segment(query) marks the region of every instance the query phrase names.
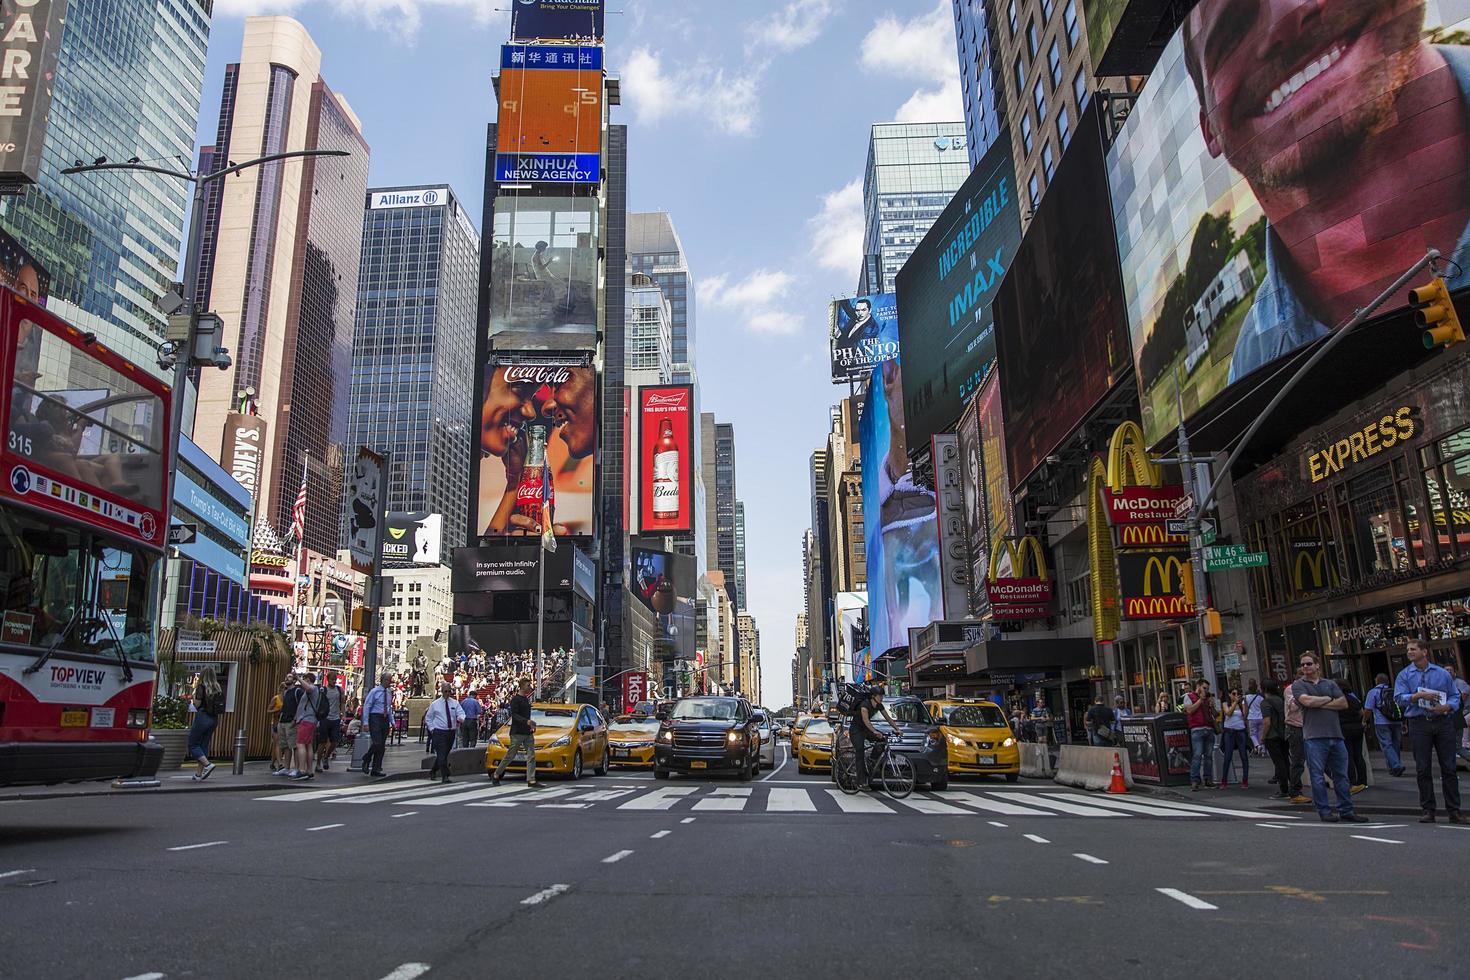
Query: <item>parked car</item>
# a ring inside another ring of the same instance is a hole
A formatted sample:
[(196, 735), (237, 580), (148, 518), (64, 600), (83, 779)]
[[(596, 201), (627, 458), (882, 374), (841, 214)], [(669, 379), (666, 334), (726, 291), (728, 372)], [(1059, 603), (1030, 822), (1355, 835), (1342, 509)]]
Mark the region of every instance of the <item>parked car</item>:
[(734, 770), (742, 780), (749, 780), (759, 771), (760, 733), (749, 701), (741, 697), (695, 696), (680, 699), (669, 710), (656, 739), (654, 775), (656, 779), (668, 779), (671, 772), (698, 773)]

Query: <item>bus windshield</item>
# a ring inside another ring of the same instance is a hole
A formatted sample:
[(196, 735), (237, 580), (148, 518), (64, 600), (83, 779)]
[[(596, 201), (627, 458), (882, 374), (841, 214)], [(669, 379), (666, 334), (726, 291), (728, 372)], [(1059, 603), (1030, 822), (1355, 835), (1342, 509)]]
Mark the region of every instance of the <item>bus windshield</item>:
[(152, 609), (152, 570), (158, 558), (149, 551), (61, 522), (47, 522), (11, 508), (0, 509), (0, 591), (4, 617), (0, 622), (0, 643), (44, 650), (151, 661), (155, 658)]

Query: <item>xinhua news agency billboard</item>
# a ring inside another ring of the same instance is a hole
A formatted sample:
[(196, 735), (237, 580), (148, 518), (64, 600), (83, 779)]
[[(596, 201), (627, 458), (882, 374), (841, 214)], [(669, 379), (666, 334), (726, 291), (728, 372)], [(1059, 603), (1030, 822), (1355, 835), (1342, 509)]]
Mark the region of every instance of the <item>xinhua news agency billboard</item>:
[(560, 40), (571, 39), (600, 40), (604, 37), (605, 21), (604, 0), (515, 0), (512, 8), (512, 36), (519, 40)]
[[(1179, 401), (1191, 417), (1241, 383), (1263, 384), (1277, 359), (1328, 335), (1434, 246), (1447, 256), (1451, 289), (1470, 286), (1470, 156), (1447, 149), (1461, 144), (1470, 96), (1467, 4), (1453, 0), (1282, 0), (1271, 4), (1201, 0), (1169, 43), (1108, 154), (1109, 181), (1146, 439), (1152, 445), (1175, 429)], [(1401, 309), (1408, 299), (1400, 292), (1382, 311)]]
[(508, 45), (502, 47), (497, 125), (496, 180), (503, 183), (539, 183), (586, 184), (600, 181), (600, 153), (604, 121), (603, 50), (600, 46)]

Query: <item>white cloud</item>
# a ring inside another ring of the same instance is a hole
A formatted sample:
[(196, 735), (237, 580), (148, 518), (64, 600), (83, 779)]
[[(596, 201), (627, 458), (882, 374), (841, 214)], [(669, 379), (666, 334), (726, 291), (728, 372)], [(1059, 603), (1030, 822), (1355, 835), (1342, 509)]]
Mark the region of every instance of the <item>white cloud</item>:
[(870, 70), (903, 78), (917, 78), (932, 82), (943, 82), (958, 69), (957, 49), (952, 20), (952, 6), (949, 0), (941, 0), (933, 10), (908, 20), (901, 20), (892, 13), (880, 19), (862, 42), (861, 53), (862, 64)]
[(784, 52), (794, 51), (810, 44), (819, 36), (828, 22), (842, 5), (840, 0), (792, 0), (779, 11), (756, 22), (749, 30), (753, 42), (748, 50), (757, 51), (764, 47)]
[(841, 188), (823, 196), (821, 211), (807, 221), (812, 239), (811, 252), (820, 266), (838, 272), (850, 274), (856, 278), (862, 267), (864, 222), (863, 203), (863, 183), (861, 178), (856, 178)]
[(757, 105), (762, 67), (746, 75), (728, 75), (724, 70), (698, 64), (670, 72), (666, 70), (660, 54), (641, 46), (630, 53), (622, 74), (624, 101), (642, 123), (651, 124), (676, 115), (687, 114), (714, 121), (716, 126), (727, 133), (744, 136), (752, 132), (757, 120)]
[(801, 327), (800, 317), (790, 312), (794, 304), (788, 298), (797, 280), (791, 273), (775, 270), (760, 269), (735, 282), (723, 274), (705, 278), (699, 282), (699, 303), (715, 308), (739, 313), (738, 322), (753, 333), (770, 336), (784, 336), (797, 333)]
[(375, 29), (391, 31), (408, 40), (414, 39), (422, 26), (424, 13), (432, 8), (468, 12), (476, 24), (483, 26), (505, 23), (507, 19), (504, 14), (496, 9), (499, 0), (217, 0), (214, 9), (215, 15), (241, 17), (258, 15), (295, 13), (309, 7), (328, 8), (342, 16), (359, 18)]
[(937, 89), (916, 91), (898, 110), (894, 118), (896, 122), (954, 122), (964, 120), (963, 101), (958, 77), (956, 76)]

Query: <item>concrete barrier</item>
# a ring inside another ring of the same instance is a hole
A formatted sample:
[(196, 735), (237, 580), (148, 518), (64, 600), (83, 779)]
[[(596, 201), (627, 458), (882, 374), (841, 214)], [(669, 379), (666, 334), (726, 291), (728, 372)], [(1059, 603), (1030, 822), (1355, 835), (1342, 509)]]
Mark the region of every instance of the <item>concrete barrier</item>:
[(1054, 779), (1058, 784), (1098, 791), (1107, 789), (1110, 784), (1112, 767), (1116, 756), (1121, 766), (1126, 785), (1131, 789), (1134, 785), (1127, 752), (1116, 748), (1104, 748), (1075, 745), (1062, 745), (1060, 759)]
[[(485, 748), (457, 748), (450, 751), (449, 760), (451, 776), (483, 775), (485, 771)], [(435, 759), (434, 754), (428, 754), (420, 761), (420, 769), (426, 772), (433, 767)]]
[(1035, 743), (1023, 743), (1019, 744), (1021, 764), (1021, 775), (1030, 778), (1051, 778), (1054, 773), (1051, 763), (1050, 751), (1047, 745)]

